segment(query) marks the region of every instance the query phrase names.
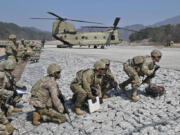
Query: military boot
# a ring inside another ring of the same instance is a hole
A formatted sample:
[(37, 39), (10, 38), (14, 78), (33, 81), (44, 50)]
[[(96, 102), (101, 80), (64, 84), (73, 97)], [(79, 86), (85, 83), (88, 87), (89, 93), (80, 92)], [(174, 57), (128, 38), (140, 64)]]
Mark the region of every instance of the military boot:
[(106, 94), (104, 94), (103, 97), (103, 99), (106, 99), (110, 97)]
[(139, 98), (137, 96), (137, 89), (133, 88), (132, 91), (131, 99), (135, 102), (139, 101)]
[(20, 108), (15, 107), (12, 112), (22, 112), (22, 109)]
[(9, 117), (11, 116), (14, 109), (14, 107), (12, 106), (8, 106), (8, 109), (6, 113), (6, 116)]
[(84, 110), (83, 112), (80, 108), (76, 108), (75, 106), (75, 111), (77, 115), (83, 115), (84, 114)]
[(11, 123), (7, 123), (6, 126), (8, 133), (11, 134), (14, 132), (14, 128), (12, 124)]
[(40, 125), (39, 119), (40, 121), (40, 116), (38, 112), (33, 112), (33, 124), (37, 126)]

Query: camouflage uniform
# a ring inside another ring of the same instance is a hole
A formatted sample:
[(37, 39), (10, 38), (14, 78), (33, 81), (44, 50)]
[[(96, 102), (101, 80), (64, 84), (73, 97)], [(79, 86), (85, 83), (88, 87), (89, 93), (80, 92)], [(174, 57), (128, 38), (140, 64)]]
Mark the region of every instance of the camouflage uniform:
[[(14, 62), (12, 60), (8, 60), (5, 62), (4, 71), (5, 75), (4, 80), (4, 89), (6, 89), (13, 92), (15, 91), (17, 87), (20, 88), (25, 88), (25, 86), (19, 82), (17, 82), (14, 80), (14, 76), (12, 74), (13, 69), (14, 71), (15, 66)], [(22, 95), (18, 95), (14, 94), (9, 100), (7, 104), (8, 104), (8, 113), (10, 116), (13, 111), (16, 112), (22, 111), (20, 108), (18, 111), (18, 108), (15, 108), (17, 104), (18, 103), (19, 103), (22, 97)]]
[[(152, 75), (153, 72), (155, 67), (155, 62), (152, 57), (152, 55), (150, 56), (146, 55), (148, 56), (137, 56), (133, 58), (128, 60), (123, 64), (124, 70), (129, 77), (129, 79), (120, 84), (120, 87), (124, 90), (127, 85), (131, 83), (132, 85), (132, 96), (131, 94), (132, 100), (136, 101), (140, 100), (136, 97), (137, 93), (137, 89), (141, 84), (140, 76), (148, 76)], [(152, 78), (149, 78), (146, 83), (148, 83), (151, 88), (152, 85)], [(160, 52), (157, 50), (153, 50), (158, 52), (160, 55), (161, 57), (161, 52)]]
[[(7, 57), (8, 60), (10, 55), (12, 60), (13, 58), (16, 62), (17, 50), (17, 46), (18, 46), (16, 42), (15, 39), (16, 41), (16, 36), (14, 35), (10, 35), (9, 38), (10, 41), (8, 42), (7, 46), (6, 47), (6, 52), (5, 50)], [(11, 41), (11, 40), (15, 40), (14, 41)]]
[(7, 98), (11, 97), (13, 94), (14, 93), (5, 89), (4, 88), (4, 76), (5, 76), (4, 72), (0, 72), (0, 135), (5, 135), (13, 132), (14, 128), (10, 123), (4, 114), (6, 112), (3, 112), (6, 107), (6, 103), (5, 103)]
[(106, 71), (104, 76), (102, 80), (102, 87), (101, 85), (102, 89), (102, 95), (106, 97), (103, 98), (107, 98), (108, 97), (105, 93), (109, 90), (113, 89), (111, 88), (116, 88), (118, 83), (117, 84), (117, 79), (116, 78), (112, 73), (110, 67), (110, 60), (108, 59), (102, 59), (99, 61), (101, 61), (106, 64)]
[(24, 40), (23, 41), (22, 39), (20, 44), (18, 44), (17, 55), (17, 59), (18, 63), (21, 63), (23, 61), (25, 53)]
[(38, 62), (40, 58), (41, 46), (38, 42), (33, 48), (32, 51), (33, 49), (33, 56), (31, 57), (31, 61)]
[[(87, 99), (95, 99), (95, 96), (99, 96), (100, 97), (102, 96), (101, 92), (101, 88), (102, 76), (98, 75), (96, 75), (96, 69), (88, 69), (86, 70), (79, 70), (81, 71), (77, 72), (76, 77), (71, 83), (70, 87), (73, 93), (74, 93), (73, 97), (73, 101), (75, 104), (75, 112), (76, 110), (77, 109), (79, 110), (81, 106), (85, 103)], [(98, 62), (103, 65), (103, 68), (105, 68), (105, 64), (101, 62)], [(96, 90), (96, 91), (95, 95), (92, 90), (92, 89)], [(81, 113), (77, 113), (76, 111), (77, 114), (81, 115)], [(96, 61), (95, 65), (97, 63)]]
[[(59, 97), (59, 89), (58, 85), (56, 81), (52, 79), (50, 75), (49, 75), (42, 78), (32, 87), (31, 92), (30, 104), (31, 104), (35, 107), (36, 111), (35, 111), (34, 115), (38, 114), (37, 117), (41, 117), (37, 119), (41, 119), (44, 121), (49, 121), (56, 122), (60, 123), (66, 121), (66, 118), (64, 114), (63, 115), (64, 109), (64, 108)], [(33, 123), (36, 125), (38, 125), (41, 123), (37, 124)], [(49, 68), (51, 66), (50, 64)], [(34, 117), (36, 117), (35, 115)], [(38, 116), (39, 115), (41, 116)]]
[(32, 56), (33, 52), (31, 47), (30, 46), (30, 41), (26, 40), (24, 43), (25, 51), (25, 59), (27, 60)]

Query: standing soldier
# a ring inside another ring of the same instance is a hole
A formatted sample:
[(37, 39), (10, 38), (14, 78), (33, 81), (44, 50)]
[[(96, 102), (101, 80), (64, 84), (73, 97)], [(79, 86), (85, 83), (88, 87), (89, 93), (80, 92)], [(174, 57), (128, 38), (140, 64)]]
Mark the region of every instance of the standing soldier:
[(44, 45), (46, 41), (44, 40), (46, 39), (42, 39), (41, 42), (41, 48), (44, 48)]
[(21, 41), (22, 42), (18, 44), (17, 55), (17, 59), (18, 63), (19, 63), (23, 62), (24, 55), (25, 53), (24, 40), (23, 38)]
[(33, 56), (31, 57), (31, 61), (36, 62), (38, 62), (40, 58), (41, 48), (41, 47), (40, 43), (36, 43), (36, 46), (35, 44), (32, 50), (33, 50)]
[(81, 71), (77, 72), (76, 77), (71, 83), (70, 87), (73, 93), (74, 93), (73, 97), (73, 101), (75, 104), (75, 110), (76, 114), (81, 115), (84, 113), (81, 109), (80, 109), (82, 105), (86, 103), (87, 99), (93, 99), (93, 101), (96, 97), (94, 96), (102, 96), (101, 91), (101, 84), (102, 76), (104, 75), (105, 71), (105, 64), (103, 62), (99, 61), (97, 61), (94, 65), (94, 69), (80, 70)]
[(44, 121), (54, 122), (61, 123), (66, 121), (66, 117), (64, 113), (64, 109), (63, 104), (62, 104), (60, 99), (59, 98), (60, 94), (59, 87), (56, 81), (58, 79), (60, 79), (61, 75), (61, 68), (59, 65), (55, 64), (50, 64), (47, 70), (48, 75), (42, 78), (37, 82), (34, 85), (31, 90), (31, 93), (30, 104), (32, 104), (35, 109), (35, 111), (33, 114), (33, 124), (36, 125), (40, 125), (39, 119), (40, 121), (40, 119)]
[(6, 47), (6, 52), (5, 50), (7, 57), (8, 60), (10, 58), (16, 61), (18, 60), (16, 60), (17, 52), (17, 46), (18, 46), (16, 42), (16, 35), (12, 35), (14, 34), (10, 35), (9, 36), (9, 42)]
[(4, 80), (5, 74), (4, 72), (0, 72), (0, 135), (7, 135), (13, 133), (14, 129), (14, 128), (4, 114), (7, 112), (5, 112), (7, 108), (6, 107), (6, 100), (12, 96), (13, 96), (14, 92), (12, 91), (11, 91), (4, 89)]
[(26, 40), (25, 43), (25, 51), (26, 49), (25, 54), (25, 59), (28, 60), (29, 60), (33, 53), (32, 48), (30, 46), (30, 41)]
[(106, 71), (104, 76), (102, 80), (102, 87), (101, 85), (102, 89), (102, 95), (104, 99), (109, 97), (108, 96), (107, 94), (106, 96), (106, 93), (107, 91), (112, 89), (113, 88), (117, 88), (118, 83), (117, 82), (116, 78), (115, 77), (112, 73), (110, 67), (110, 60), (105, 58), (100, 60), (101, 61), (104, 63), (105, 63), (106, 67)]
[[(125, 91), (125, 87), (129, 84), (131, 83), (132, 85), (132, 92), (131, 97), (133, 101), (137, 102), (140, 99), (137, 96), (137, 90), (140, 85), (141, 85), (140, 76), (144, 76), (144, 75), (148, 76), (152, 76), (154, 74), (154, 70), (156, 67), (156, 62), (159, 62), (161, 58), (162, 54), (160, 51), (155, 49), (151, 52), (151, 56), (137, 56), (133, 58), (128, 60), (123, 64), (124, 68), (124, 70), (129, 77), (130, 78), (119, 85), (120, 88)], [(149, 87), (152, 87), (152, 83), (151, 82), (152, 78), (150, 78), (145, 82), (149, 84)]]

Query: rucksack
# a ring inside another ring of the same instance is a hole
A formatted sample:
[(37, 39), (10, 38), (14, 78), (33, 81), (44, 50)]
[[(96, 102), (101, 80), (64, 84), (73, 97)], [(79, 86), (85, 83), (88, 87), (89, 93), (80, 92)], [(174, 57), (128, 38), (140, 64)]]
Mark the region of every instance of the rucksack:
[(144, 56), (135, 56), (133, 59), (134, 64), (137, 65), (142, 64), (144, 61)]
[(165, 93), (165, 88), (161, 86), (157, 86), (155, 87), (151, 87), (153, 88), (147, 87), (145, 89), (146, 94), (152, 97), (156, 97), (161, 96)]

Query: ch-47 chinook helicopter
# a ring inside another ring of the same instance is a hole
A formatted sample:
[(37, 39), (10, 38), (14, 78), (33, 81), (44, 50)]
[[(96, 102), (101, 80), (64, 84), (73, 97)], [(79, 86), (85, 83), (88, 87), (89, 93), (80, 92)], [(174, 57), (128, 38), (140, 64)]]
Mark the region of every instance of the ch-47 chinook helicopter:
[(105, 45), (116, 44), (122, 43), (121, 42), (121, 40), (119, 38), (119, 34), (117, 29), (123, 29), (135, 32), (134, 30), (125, 29), (125, 28), (117, 27), (118, 24), (120, 19), (119, 17), (116, 17), (114, 21), (113, 27), (90, 26), (89, 28), (110, 28), (105, 32), (79, 32), (77, 31), (72, 23), (66, 21), (71, 21), (87, 23), (102, 24), (102, 23), (86, 21), (81, 20), (77, 20), (65, 18), (63, 18), (54, 13), (50, 12), (47, 12), (57, 18), (30, 18), (33, 19), (55, 19), (57, 20), (53, 22), (52, 35), (54, 38), (64, 43), (62, 44), (64, 45), (57, 45), (58, 48), (64, 48), (68, 47), (70, 48), (73, 46), (87, 46), (90, 48), (91, 45), (93, 45), (96, 49), (99, 45), (103, 50)]

